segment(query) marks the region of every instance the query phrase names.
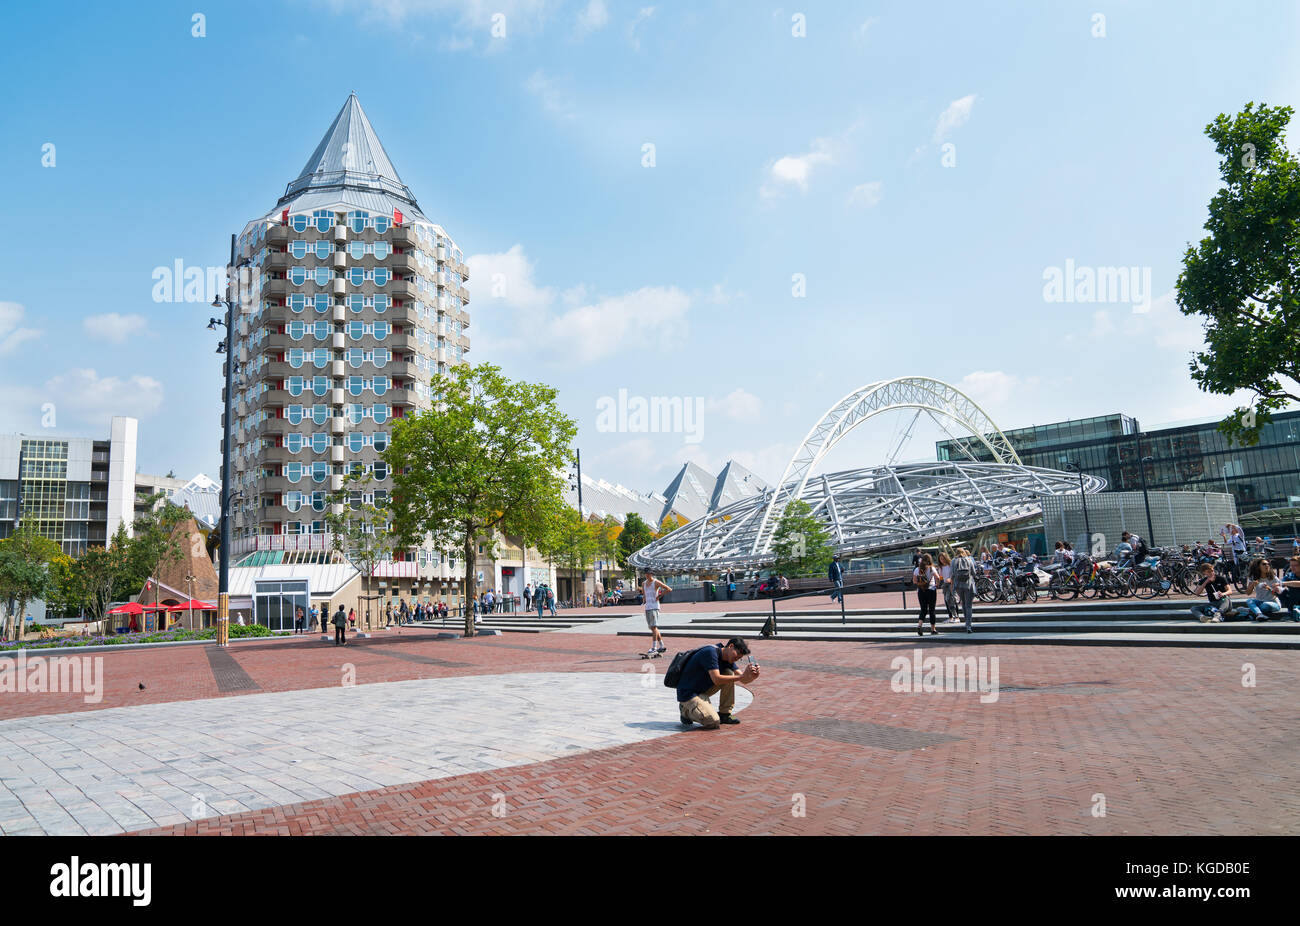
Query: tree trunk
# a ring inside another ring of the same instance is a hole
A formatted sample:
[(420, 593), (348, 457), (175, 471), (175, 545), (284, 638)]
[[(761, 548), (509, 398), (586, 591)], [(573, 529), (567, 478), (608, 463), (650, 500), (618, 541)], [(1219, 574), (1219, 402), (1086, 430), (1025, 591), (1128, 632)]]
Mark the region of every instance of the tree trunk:
[(465, 533), (466, 538), (464, 547), (465, 561), (464, 593), (463, 598), (465, 625), (465, 637), (471, 637), (475, 635), (474, 619), (472, 605), (477, 596), (475, 541), (472, 531), (467, 529)]

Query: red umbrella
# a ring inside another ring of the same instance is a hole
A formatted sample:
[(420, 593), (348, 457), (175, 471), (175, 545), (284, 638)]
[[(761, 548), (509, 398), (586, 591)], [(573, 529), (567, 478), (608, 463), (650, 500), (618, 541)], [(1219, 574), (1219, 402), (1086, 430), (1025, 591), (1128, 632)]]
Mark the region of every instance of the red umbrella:
[(216, 605), (204, 602), (196, 599), (191, 601), (170, 606), (167, 610), (172, 611), (188, 611), (191, 607), (195, 610), (216, 610)]
[(108, 610), (107, 614), (129, 614), (138, 615), (143, 613), (144, 607), (137, 602), (130, 602)]

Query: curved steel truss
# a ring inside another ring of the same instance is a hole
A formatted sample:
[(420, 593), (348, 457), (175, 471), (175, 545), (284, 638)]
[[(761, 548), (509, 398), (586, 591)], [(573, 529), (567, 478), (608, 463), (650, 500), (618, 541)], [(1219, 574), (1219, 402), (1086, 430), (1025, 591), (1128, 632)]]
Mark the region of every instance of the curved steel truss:
[[(742, 500), (688, 524), (634, 553), (631, 565), (669, 571), (762, 567), (774, 562), (769, 533), (764, 543), (765, 520), (779, 498), (782, 510), (795, 497), (805, 502), (827, 526), (833, 549), (846, 556), (888, 551), (1016, 521), (1042, 512), (1041, 497), (1079, 492), (1079, 475), (1012, 462), (996, 463), (934, 462), (882, 466), (826, 474), (809, 479), (806, 473), (764, 494)], [(1099, 477), (1084, 475), (1084, 490), (1089, 493), (1101, 491), (1107, 483)]]
[(1011, 444), (984, 411), (967, 396), (951, 385), (925, 377), (904, 377), (868, 384), (843, 397), (815, 424), (792, 457), (778, 483), (779, 489), (770, 495), (751, 539), (750, 555), (762, 557), (770, 551), (772, 536), (788, 502), (803, 495), (811, 472), (839, 440), (855, 427), (873, 416), (896, 409), (912, 408), (952, 420), (986, 447), (997, 463), (1019, 464), (1020, 460)]

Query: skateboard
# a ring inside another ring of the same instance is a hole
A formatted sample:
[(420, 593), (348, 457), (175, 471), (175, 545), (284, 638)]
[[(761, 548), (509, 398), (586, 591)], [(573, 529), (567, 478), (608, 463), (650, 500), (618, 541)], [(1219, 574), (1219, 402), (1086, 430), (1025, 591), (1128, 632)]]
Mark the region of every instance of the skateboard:
[(660, 658), (664, 653), (664, 651), (652, 651), (654, 652), (643, 653), (639, 654), (642, 659), (649, 659)]

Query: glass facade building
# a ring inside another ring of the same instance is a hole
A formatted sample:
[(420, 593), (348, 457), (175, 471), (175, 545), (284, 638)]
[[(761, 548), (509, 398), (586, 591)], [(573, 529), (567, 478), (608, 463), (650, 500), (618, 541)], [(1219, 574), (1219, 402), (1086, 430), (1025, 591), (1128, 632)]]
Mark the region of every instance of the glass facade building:
[(33, 527), (39, 534), (60, 544), (65, 554), (77, 557), (91, 547), (105, 547), (120, 524), (132, 525), (134, 517), (137, 420), (114, 416), (109, 439), (63, 438), (17, 434), (0, 435), (0, 539), (10, 536), (20, 525)]
[[(1224, 492), (1234, 495), (1238, 511), (1244, 514), (1264, 509), (1300, 506), (1300, 410), (1275, 414), (1272, 421), (1262, 428), (1257, 446), (1231, 446), (1214, 422), (1168, 427), (1143, 433), (1135, 418), (1118, 414), (1007, 431), (1003, 431), (1025, 464), (1065, 470), (1067, 461), (1078, 463), (1084, 472), (1106, 478), (1108, 491), (1141, 491), (1144, 470), (1148, 490)], [(966, 447), (977, 460), (991, 460), (991, 454), (982, 445), (946, 439), (935, 444), (938, 460), (967, 459)]]

